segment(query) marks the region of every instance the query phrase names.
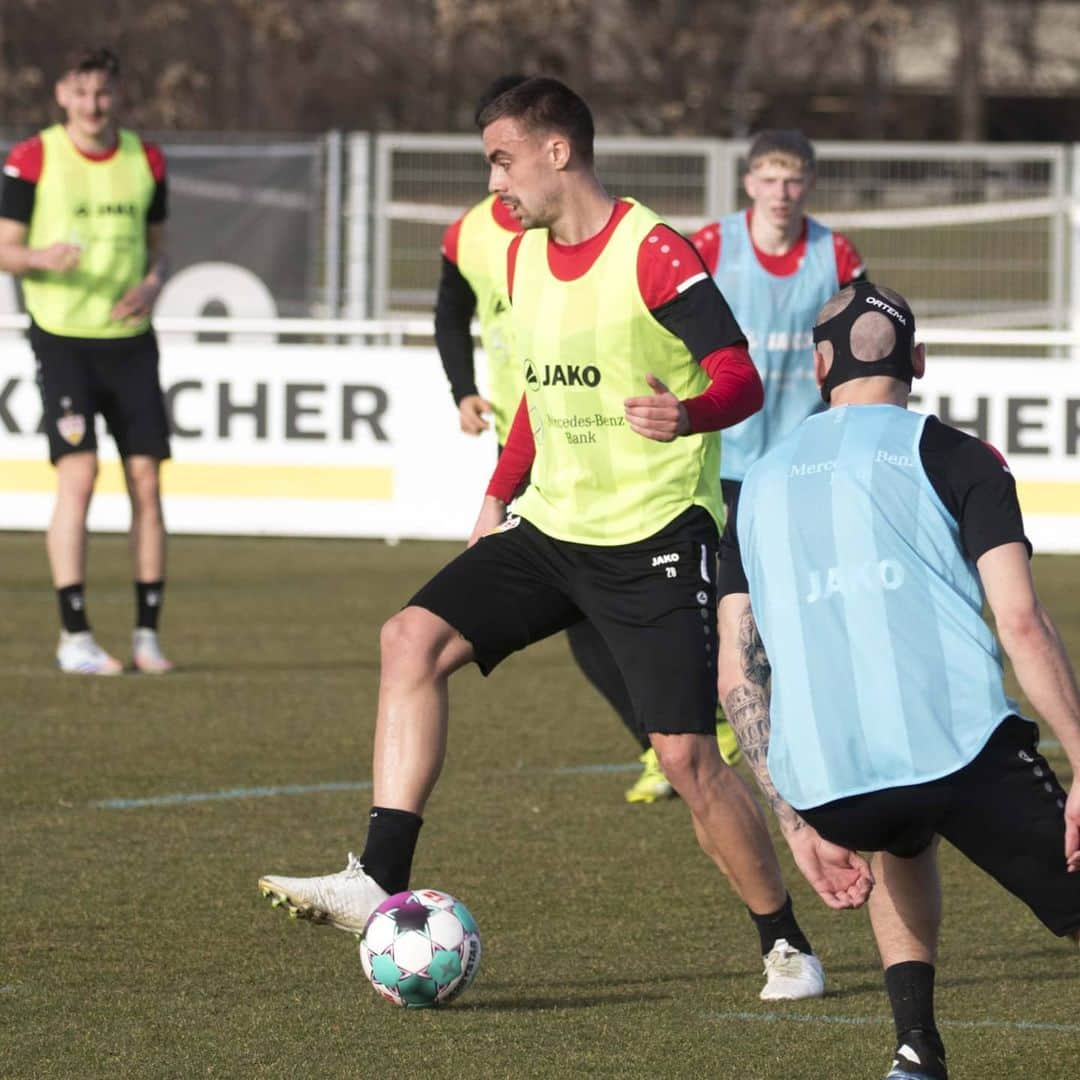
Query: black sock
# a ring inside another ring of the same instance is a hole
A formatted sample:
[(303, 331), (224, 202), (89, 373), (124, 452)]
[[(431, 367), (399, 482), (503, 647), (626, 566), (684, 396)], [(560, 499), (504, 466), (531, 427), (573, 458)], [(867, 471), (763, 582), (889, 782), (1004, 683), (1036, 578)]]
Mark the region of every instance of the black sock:
[(90, 629), (86, 613), (86, 609), (83, 583), (78, 583), (60, 588), (56, 590), (60, 611), (60, 616), (64, 630), (70, 633), (86, 632)]
[(884, 970), (884, 980), (893, 1014), (896, 1031), (898, 1036), (912, 1029), (916, 1029), (937, 1034), (934, 1016), (934, 991), (935, 969), (931, 964), (915, 961), (894, 964)]
[(135, 582), (136, 598), (136, 627), (156, 630), (163, 600), (164, 580), (149, 582)]
[(361, 859), (365, 872), (391, 895), (408, 889), (413, 857), (422, 821), (420, 816), (408, 811), (373, 806), (370, 812), (367, 839)]
[(760, 915), (748, 910), (750, 915), (756, 926), (760, 937), (762, 956), (767, 955), (771, 950), (776, 940), (782, 938), (787, 940), (788, 944), (802, 952), (811, 954), (813, 950), (794, 917), (791, 897), (788, 895), (783, 906), (773, 913)]

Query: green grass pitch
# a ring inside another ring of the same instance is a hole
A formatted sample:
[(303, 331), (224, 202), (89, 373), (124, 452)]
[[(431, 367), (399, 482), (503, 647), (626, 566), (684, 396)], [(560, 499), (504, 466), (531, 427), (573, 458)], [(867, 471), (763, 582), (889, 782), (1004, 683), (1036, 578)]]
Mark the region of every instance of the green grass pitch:
[[(636, 748), (577, 673), (561, 637), (512, 658), (487, 681), (470, 668), (453, 680), (450, 754), (421, 835), (413, 884), (451, 890), (467, 903), (480, 924), (486, 951), (476, 984), (444, 1011), (400, 1011), (379, 1000), (365, 981), (351, 937), (289, 920), (260, 898), (255, 883), (261, 872), (325, 873), (362, 845), (377, 683), (378, 626), (457, 548), (450, 544), (180, 537), (173, 540), (164, 638), (181, 670), (166, 679), (61, 677), (51, 666), (56, 618), (40, 536), (0, 534), (0, 873), (0, 1077), (422, 1077), (427, 1078), (626, 1077), (850, 1080), (883, 1076), (892, 1047), (891, 1023), (865, 913), (829, 913), (783, 858), (799, 914), (825, 963), (830, 991), (822, 1001), (788, 1007), (759, 1003), (760, 961), (748, 916), (695, 845), (683, 806), (627, 807), (621, 796), (633, 773), (602, 766), (631, 764)], [(937, 1003), (954, 1077), (1075, 1078), (1080, 956), (1044, 931), (1023, 906), (945, 848), (946, 908)], [(123, 538), (98, 536), (91, 543), (89, 611), (104, 646), (126, 656), (133, 602)], [(1080, 560), (1048, 557), (1036, 560), (1036, 578), (1074, 656), (1080, 661)], [(343, 788), (259, 797), (252, 789), (336, 784)], [(122, 808), (114, 802), (170, 796), (187, 800)], [(1051, 747), (1047, 755), (1067, 782), (1063, 757)]]

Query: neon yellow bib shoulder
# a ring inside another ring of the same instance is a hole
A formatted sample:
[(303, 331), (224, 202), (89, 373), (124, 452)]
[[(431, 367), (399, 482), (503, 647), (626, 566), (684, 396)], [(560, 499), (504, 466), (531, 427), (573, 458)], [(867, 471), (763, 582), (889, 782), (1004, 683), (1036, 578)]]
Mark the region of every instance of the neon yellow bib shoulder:
[(527, 230), (519, 248), (514, 276), (514, 319), (536, 449), (530, 484), (514, 509), (547, 534), (563, 540), (596, 545), (628, 544), (652, 535), (690, 506), (703, 506), (722, 528), (723, 510), (719, 481), (720, 440), (718, 432), (685, 436), (664, 444), (637, 435), (625, 422), (624, 399), (652, 393), (644, 375), (654, 373), (680, 399), (700, 394), (710, 381), (681, 340), (656, 321), (641, 296), (637, 276), (638, 249), (660, 218), (636, 203), (617, 224), (604, 249), (586, 273), (571, 282), (560, 281), (549, 271), (547, 230)]
[(515, 362), (513, 347), (513, 324), (507, 288), (507, 250), (516, 233), (505, 229), (493, 217), (495, 195), (491, 195), (468, 211), (462, 219), (458, 241), (458, 268), (475, 293), (477, 300), (477, 313), (487, 365), (487, 396), (493, 407), (496, 432), (500, 445), (504, 444), (523, 389), (520, 365)]
[(60, 123), (42, 131), (43, 169), (36, 187), (33, 213), (28, 233), (28, 245), (37, 248), (58, 242), (77, 243), (83, 248), (78, 268), (66, 274), (38, 271), (26, 274), (22, 282), (26, 307), (37, 324), (52, 334), (77, 337), (120, 338), (135, 336), (148, 328), (149, 320), (135, 326), (112, 320), (111, 311), (117, 300), (144, 276), (147, 261), (146, 216), (156, 187), (140, 138), (132, 132), (120, 129), (118, 150), (105, 161), (92, 161), (78, 152)]

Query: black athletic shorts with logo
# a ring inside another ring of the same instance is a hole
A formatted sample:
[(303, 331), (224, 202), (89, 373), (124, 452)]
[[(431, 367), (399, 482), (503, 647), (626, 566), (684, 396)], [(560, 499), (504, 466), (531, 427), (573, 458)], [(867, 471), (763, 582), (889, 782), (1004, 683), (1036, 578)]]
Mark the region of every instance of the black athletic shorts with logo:
[(1038, 752), (1038, 727), (1033, 723), (1014, 714), (1000, 724), (977, 757), (961, 770), (935, 781), (853, 796), (799, 812), (824, 838), (857, 851), (885, 851), (902, 858), (915, 857), (927, 848), (936, 834), (943, 837), (1028, 906), (1051, 931), (1061, 936), (1080, 929), (1080, 873), (1067, 873), (1064, 852), (1064, 808), (1066, 795), (1047, 762)]
[(721, 481), (723, 498), (727, 513), (725, 526), (719, 544), (719, 555), (717, 588), (718, 600), (727, 595), (741, 593), (746, 594), (750, 592), (741, 556), (737, 533), (737, 520), (738, 502), (743, 482), (725, 479)]
[[(691, 507), (653, 536), (631, 544), (611, 547), (576, 544), (551, 538), (524, 519), (512, 517), (502, 529), (485, 537), (446, 566), (411, 599), (408, 605), (423, 607), (447, 621), (473, 646), (476, 662), (485, 675), (512, 653), (588, 618), (604, 639), (618, 665), (643, 729), (666, 734), (715, 732), (717, 691), (715, 612), (715, 570), (717, 531), (712, 517), (700, 507)], [(552, 686), (552, 708), (558, 708), (558, 686)]]
[(29, 336), (36, 360), (38, 386), (41, 393), (46, 431), (53, 463), (67, 453), (97, 450), (94, 416), (101, 413), (122, 457), (145, 455), (164, 460), (170, 456), (168, 419), (158, 373), (159, 355), (154, 331), (123, 339), (92, 339), (57, 336), (32, 323)]

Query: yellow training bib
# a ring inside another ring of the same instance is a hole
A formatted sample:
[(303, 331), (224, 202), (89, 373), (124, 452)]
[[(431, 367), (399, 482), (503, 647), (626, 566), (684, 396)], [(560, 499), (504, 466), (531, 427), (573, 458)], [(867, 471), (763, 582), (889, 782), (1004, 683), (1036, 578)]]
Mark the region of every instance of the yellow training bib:
[(556, 278), (548, 267), (548, 230), (529, 230), (524, 234), (515, 268), (513, 309), (516, 335), (536, 449), (530, 484), (514, 509), (547, 534), (563, 540), (598, 545), (620, 545), (649, 537), (691, 505), (704, 506), (722, 528), (723, 510), (719, 481), (720, 437), (718, 432), (685, 436), (664, 444), (636, 434), (625, 421), (624, 399), (652, 393), (644, 377), (652, 372), (681, 400), (701, 393), (710, 381), (681, 340), (657, 322), (641, 298), (637, 275), (638, 248), (660, 219), (648, 209), (636, 203), (618, 223), (598, 259), (583, 276), (567, 283)]
[(118, 150), (102, 162), (88, 159), (76, 149), (62, 125), (58, 124), (42, 131), (43, 169), (36, 186), (34, 208), (28, 232), (28, 245), (37, 249), (59, 242), (80, 244), (82, 252), (78, 267), (67, 274), (35, 270), (22, 277), (25, 305), (36, 323), (50, 333), (70, 337), (126, 338), (146, 331), (150, 320), (133, 325), (111, 319), (112, 306), (147, 272), (146, 217), (156, 187), (141, 140), (132, 131), (120, 130)]

